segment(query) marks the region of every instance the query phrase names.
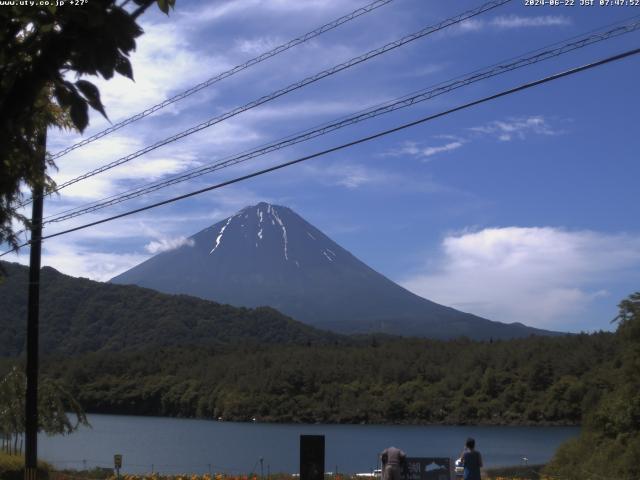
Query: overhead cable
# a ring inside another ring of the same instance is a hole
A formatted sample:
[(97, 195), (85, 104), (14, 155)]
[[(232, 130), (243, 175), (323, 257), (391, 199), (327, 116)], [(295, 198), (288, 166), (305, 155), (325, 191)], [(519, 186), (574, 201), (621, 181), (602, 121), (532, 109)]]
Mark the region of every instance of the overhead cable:
[(174, 96), (148, 108), (143, 111), (121, 121), (81, 141), (53, 154), (50, 159), (55, 160), (78, 148), (93, 142), (128, 125), (152, 114), (168, 106), (192, 95), (222, 80), (232, 76), (242, 71), (314, 38), (339, 26), (389, 3), (394, 0), (377, 0), (352, 12), (296, 38), (278, 46), (224, 72), (218, 74)]
[[(162, 201), (116, 215), (41, 237), (45, 240), (84, 229), (169, 204), (259, 176), (319, 157), (379, 138), (465, 109), (544, 84), (632, 56), (640, 53), (640, 47), (587, 64), (577, 67), (488, 96), (411, 122), (364, 137), (309, 155), (305, 156), (242, 176)], [(1, 257), (31, 244), (27, 242), (0, 254)]]
[(336, 130), (385, 114), (417, 104), (473, 83), (556, 57), (581, 48), (640, 29), (640, 20), (636, 19), (605, 31), (595, 32), (582, 37), (574, 37), (569, 41), (558, 43), (512, 59), (502, 64), (496, 64), (449, 81), (440, 83), (436, 87), (413, 93), (340, 119), (273, 142), (215, 163), (196, 168), (162, 181), (153, 182), (89, 204), (64, 211), (45, 219), (44, 224), (66, 221), (72, 218), (106, 208), (212, 172), (238, 164), (249, 160), (329, 133)]
[[(159, 148), (219, 123), (223, 121), (313, 83), (376, 57), (411, 42), (464, 21), (510, 2), (512, 0), (493, 0), (478, 7), (442, 21), (394, 41), (306, 78), (241, 106), (233, 109), (165, 139), (159, 141), (153, 144), (72, 179), (57, 186), (45, 195), (49, 195), (78, 182), (104, 172), (146, 154)], [(24, 206), (32, 201), (28, 200), (19, 205)]]

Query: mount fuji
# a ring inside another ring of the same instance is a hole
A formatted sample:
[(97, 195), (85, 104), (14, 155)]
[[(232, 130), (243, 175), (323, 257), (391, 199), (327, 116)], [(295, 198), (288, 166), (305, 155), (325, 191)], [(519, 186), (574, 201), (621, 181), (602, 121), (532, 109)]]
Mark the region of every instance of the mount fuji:
[(429, 301), (410, 292), (369, 267), (290, 209), (263, 202), (243, 209), (234, 215), (192, 236), (179, 248), (158, 254), (111, 280), (119, 284), (134, 284), (167, 293), (186, 294), (233, 305), (249, 307), (270, 306), (296, 319), (314, 326), (342, 333), (362, 333), (377, 332), (444, 339), (465, 336), (475, 339), (498, 339), (554, 334), (517, 323), (508, 324), (492, 321)]

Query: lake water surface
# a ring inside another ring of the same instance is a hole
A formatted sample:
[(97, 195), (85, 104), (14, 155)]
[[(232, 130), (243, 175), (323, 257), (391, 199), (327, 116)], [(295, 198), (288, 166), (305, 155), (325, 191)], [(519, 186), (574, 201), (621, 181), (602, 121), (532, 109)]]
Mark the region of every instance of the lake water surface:
[(345, 425), (318, 425), (239, 423), (199, 420), (107, 415), (88, 415), (93, 429), (84, 428), (68, 437), (39, 436), (39, 457), (52, 463), (58, 468), (113, 467), (113, 454), (123, 454), (123, 472), (142, 473), (153, 471), (167, 473), (200, 473), (215, 472), (238, 473), (261, 472), (259, 459), (263, 458), (264, 472), (299, 472), (299, 435), (304, 434), (325, 435), (326, 447), (326, 470), (352, 473), (372, 471), (376, 466), (378, 452), (391, 445), (402, 448), (410, 456), (429, 456), (458, 457), (468, 435), (474, 437), (487, 466), (516, 465), (522, 463), (522, 458), (527, 457), (530, 464), (547, 462), (561, 443), (579, 433), (579, 427), (508, 427)]

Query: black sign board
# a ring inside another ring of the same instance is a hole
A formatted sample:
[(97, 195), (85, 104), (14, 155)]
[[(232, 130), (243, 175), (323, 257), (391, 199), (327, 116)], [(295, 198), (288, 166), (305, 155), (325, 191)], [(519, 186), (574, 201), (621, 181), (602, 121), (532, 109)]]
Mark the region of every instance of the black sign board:
[(403, 477), (406, 480), (451, 480), (451, 459), (442, 457), (407, 457)]
[(300, 435), (300, 480), (324, 480), (325, 456), (325, 439), (324, 435)]

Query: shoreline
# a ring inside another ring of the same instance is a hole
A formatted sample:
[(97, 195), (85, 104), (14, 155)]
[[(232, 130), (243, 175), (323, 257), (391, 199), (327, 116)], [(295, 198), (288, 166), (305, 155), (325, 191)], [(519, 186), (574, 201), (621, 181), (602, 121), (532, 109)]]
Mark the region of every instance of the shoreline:
[(88, 415), (105, 415), (135, 417), (154, 418), (184, 420), (197, 420), (226, 423), (251, 424), (282, 425), (333, 425), (331, 426), (344, 425), (381, 426), (409, 426), (424, 427), (435, 426), (458, 427), (582, 427), (581, 423), (561, 422), (533, 422), (517, 423), (495, 422), (461, 423), (435, 422), (424, 423), (420, 422), (386, 422), (382, 423), (366, 422), (309, 422), (290, 420), (278, 420), (266, 418), (253, 417), (256, 419), (215, 418), (192, 416), (170, 416), (154, 414), (148, 414), (106, 411), (84, 411)]

